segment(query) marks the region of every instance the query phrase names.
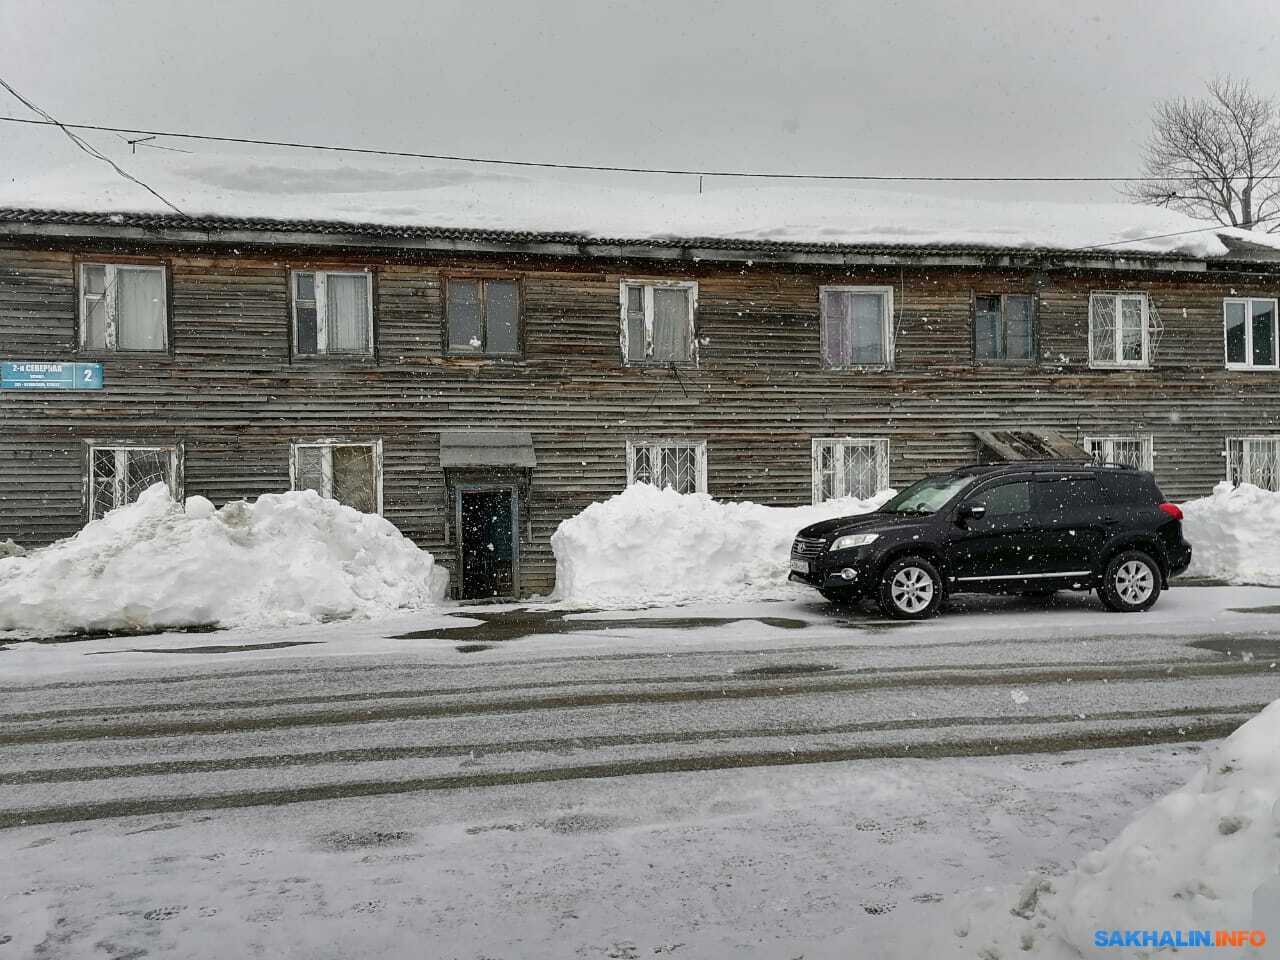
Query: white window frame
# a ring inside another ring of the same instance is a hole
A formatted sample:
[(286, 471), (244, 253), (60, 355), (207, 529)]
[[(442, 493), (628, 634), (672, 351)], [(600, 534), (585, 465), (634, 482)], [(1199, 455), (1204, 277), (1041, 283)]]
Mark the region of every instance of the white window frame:
[[(372, 270), (326, 270), (301, 267), (289, 270), (289, 293), (292, 330), (292, 351), (294, 356), (303, 358), (328, 356), (349, 357), (371, 357), (375, 355), (374, 324), (373, 275)], [(364, 278), (366, 286), (366, 302), (368, 306), (366, 321), (368, 350), (362, 353), (332, 352), (328, 349), (327, 326), (327, 280), (328, 276), (359, 276)], [(317, 348), (315, 353), (304, 353), (300, 350), (298, 338), (298, 319), (297, 276), (304, 273), (313, 275), (314, 301), (316, 312)]]
[[(168, 272), (166, 266), (157, 264), (111, 263), (96, 261), (81, 261), (78, 265), (79, 303), (79, 345), (82, 350), (149, 354), (166, 353), (169, 348), (169, 333)], [(160, 274), (162, 300), (164, 304), (164, 313), (161, 328), (161, 346), (149, 349), (129, 348), (118, 348), (117, 305), (114, 295), (109, 295), (116, 287), (117, 275), (122, 270), (154, 272)], [(87, 344), (89, 304), (103, 303), (105, 315), (105, 348)], [(103, 294), (89, 294), (85, 276), (86, 269), (104, 269)]]
[(1114, 459), (1114, 449), (1116, 442), (1135, 443), (1141, 444), (1140, 469), (1151, 472), (1154, 468), (1154, 436), (1150, 434), (1132, 434), (1126, 435), (1085, 436), (1083, 441), (1086, 452), (1100, 463), (1117, 463)]
[[(895, 310), (894, 301), (894, 287), (890, 285), (820, 285), (818, 289), (819, 330), (820, 334), (820, 355), (825, 370), (894, 370), (896, 350), (894, 323)], [(827, 364), (826, 325), (824, 313), (826, 295), (830, 293), (873, 294), (882, 296), (882, 335), (884, 354), (882, 361), (873, 363), (850, 363), (835, 365)]]
[[(1150, 301), (1149, 294), (1144, 291), (1091, 291), (1089, 296), (1088, 317), (1088, 346), (1090, 367), (1096, 369), (1146, 369), (1151, 367), (1151, 338)], [(1115, 360), (1098, 360), (1094, 355), (1095, 301), (1099, 298), (1110, 298), (1113, 302), (1115, 325), (1113, 333)], [(1122, 354), (1123, 332), (1121, 302), (1133, 299), (1139, 300), (1141, 305), (1142, 337), (1141, 359), (1137, 360), (1120, 360)]]
[[(654, 364), (664, 365), (670, 363), (696, 364), (698, 360), (698, 343), (696, 333), (696, 321), (698, 298), (698, 283), (693, 281), (661, 280), (634, 278), (623, 278), (619, 283), (620, 317), (620, 345), (623, 364), (628, 366)], [(652, 358), (653, 342), (654, 308), (653, 295), (656, 288), (679, 289), (689, 291), (688, 302), (688, 319), (690, 354), (687, 360), (656, 360)], [(645, 329), (645, 347), (643, 359), (630, 359), (629, 354), (629, 344), (627, 290), (631, 287), (642, 288)]]
[[(1227, 370), (1280, 370), (1280, 304), (1275, 298), (1259, 297), (1230, 297), (1223, 300), (1223, 331), (1224, 363)], [(1268, 365), (1253, 364), (1253, 338), (1252, 303), (1265, 302), (1272, 304), (1273, 349), (1277, 361)], [(1245, 349), (1246, 359), (1245, 363), (1231, 362), (1228, 357), (1227, 328), (1227, 306), (1233, 303), (1243, 304), (1245, 308)]]
[(290, 487), (291, 491), (298, 491), (298, 450), (316, 448), (322, 451), (322, 484), (321, 496), (333, 499), (333, 479), (332, 450), (337, 447), (367, 447), (372, 449), (376, 500), (376, 512), (380, 517), (383, 512), (383, 446), (381, 438), (361, 439), (330, 438), (332, 439), (301, 440), (291, 442), (289, 459)]
[(87, 492), (87, 514), (90, 521), (100, 518), (103, 514), (98, 512), (95, 495), (96, 487), (95, 467), (97, 453), (101, 451), (112, 451), (115, 456), (115, 467), (113, 481), (112, 510), (127, 505), (124, 498), (127, 492), (129, 452), (159, 452), (168, 454), (169, 464), (167, 484), (170, 489), (170, 497), (181, 503), (183, 482), (182, 469), (182, 448), (180, 444), (116, 441), (88, 441)]
[(836, 470), (837, 486), (842, 488), (845, 480), (844, 459), (849, 449), (873, 449), (877, 455), (876, 476), (876, 489), (869, 496), (889, 487), (889, 466), (890, 442), (888, 437), (823, 437), (813, 438), (811, 442), (811, 500), (814, 505), (833, 499), (858, 495), (842, 489), (833, 492), (832, 497), (822, 498), (822, 481), (819, 465), (819, 455), (823, 448), (832, 447), (839, 451), (839, 463)]
[[(1252, 482), (1247, 479), (1249, 474), (1248, 466), (1251, 456), (1249, 447), (1251, 443), (1265, 443), (1270, 444), (1277, 448), (1275, 455), (1280, 460), (1280, 435), (1252, 435), (1244, 436), (1228, 437), (1225, 448), (1224, 457), (1226, 465), (1225, 478), (1228, 482), (1235, 483)], [(1239, 480), (1233, 478), (1232, 445), (1236, 443), (1240, 444), (1240, 457), (1238, 467)]]
[(636, 485), (636, 467), (640, 452), (652, 449), (671, 448), (694, 449), (696, 462), (695, 493), (708, 493), (707, 472), (707, 445), (706, 440), (662, 439), (629, 441), (626, 444), (627, 486)]

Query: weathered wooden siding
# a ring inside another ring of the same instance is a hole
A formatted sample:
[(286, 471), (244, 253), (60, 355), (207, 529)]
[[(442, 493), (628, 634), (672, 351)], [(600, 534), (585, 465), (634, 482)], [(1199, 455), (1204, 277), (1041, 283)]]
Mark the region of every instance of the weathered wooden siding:
[[(91, 394), (0, 395), (0, 536), (36, 544), (72, 533), (83, 523), (84, 438), (183, 440), (186, 490), (220, 502), (288, 488), (289, 440), (338, 436), (383, 438), (385, 516), (451, 565), (437, 433), (460, 428), (529, 429), (537, 452), (530, 503), (532, 536), (522, 544), (524, 591), (545, 592), (554, 584), (549, 537), (562, 519), (624, 487), (626, 439), (685, 437), (707, 440), (709, 489), (714, 496), (776, 504), (808, 503), (813, 436), (889, 436), (893, 483), (975, 458), (972, 429), (1053, 428), (1069, 436), (1147, 432), (1155, 436), (1156, 471), (1169, 496), (1184, 498), (1205, 493), (1223, 474), (1226, 436), (1280, 432), (1280, 373), (1226, 371), (1222, 354), (1222, 297), (1249, 294), (1277, 296), (1280, 280), (1259, 275), (1079, 273), (904, 267), (854, 271), (765, 265), (669, 264), (418, 255), (376, 260), (334, 256), (322, 263), (375, 269), (376, 359), (357, 362), (290, 358), (287, 270), (321, 261), (270, 254), (215, 255), (156, 249), (171, 271), (172, 356), (106, 359), (106, 390)], [(73, 250), (0, 249), (0, 353), (9, 359), (69, 359), (76, 354)], [(699, 283), (699, 366), (678, 371), (623, 367), (619, 357), (618, 281), (623, 277), (695, 278)], [(478, 271), (521, 279), (526, 353), (520, 361), (444, 357), (442, 349), (442, 276)], [(893, 285), (897, 357), (892, 371), (830, 371), (820, 364), (817, 287), (826, 283)], [(1089, 291), (1122, 288), (1148, 291), (1165, 325), (1151, 371), (1093, 371), (1086, 365)], [(1035, 366), (974, 365), (970, 300), (974, 293), (1035, 292), (1039, 299), (1041, 361)]]

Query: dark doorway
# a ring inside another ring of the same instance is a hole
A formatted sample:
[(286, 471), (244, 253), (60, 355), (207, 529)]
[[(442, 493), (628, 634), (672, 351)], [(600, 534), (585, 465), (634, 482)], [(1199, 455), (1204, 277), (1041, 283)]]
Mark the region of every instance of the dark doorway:
[(460, 556), (459, 599), (484, 599), (517, 596), (518, 588), (517, 541), (514, 532), (518, 530), (516, 493), (512, 488), (462, 489), (457, 490), (457, 504)]

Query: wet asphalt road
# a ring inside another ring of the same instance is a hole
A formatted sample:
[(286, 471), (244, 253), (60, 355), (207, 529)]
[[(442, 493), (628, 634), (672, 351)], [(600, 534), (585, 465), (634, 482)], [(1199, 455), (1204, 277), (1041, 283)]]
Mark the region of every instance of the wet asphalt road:
[(1063, 614), (1040, 625), (1024, 601), (979, 601), (936, 624), (900, 627), (866, 615), (839, 616), (817, 605), (757, 605), (747, 613), (649, 615), (641, 621), (534, 611), (469, 611), (472, 621), (441, 621), (391, 636), (404, 647), (374, 656), (323, 656), (299, 646), (286, 657), (254, 661), (255, 648), (278, 650), (293, 640), (211, 644), (209, 636), (191, 636), (181, 648), (149, 646), (146, 637), (125, 641), (127, 650), (181, 653), (163, 668), (8, 679), (0, 683), (0, 829), (22, 825), (661, 772), (846, 761), (875, 757), (932, 757), (1034, 752), (1218, 738), (1280, 695), (1280, 608), (1255, 605), (1218, 614), (1187, 589), (1173, 593), (1189, 612), (1182, 624), (1176, 612), (1148, 633), (1139, 618), (1115, 617), (1083, 630)]

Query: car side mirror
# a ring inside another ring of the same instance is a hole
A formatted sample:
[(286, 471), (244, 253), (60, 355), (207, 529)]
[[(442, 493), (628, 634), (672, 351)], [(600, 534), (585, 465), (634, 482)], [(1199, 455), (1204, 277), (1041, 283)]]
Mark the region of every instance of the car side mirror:
[(971, 504), (965, 504), (960, 507), (957, 514), (957, 519), (962, 521), (967, 520), (980, 520), (985, 516), (987, 509), (985, 505), (980, 503), (975, 503)]

